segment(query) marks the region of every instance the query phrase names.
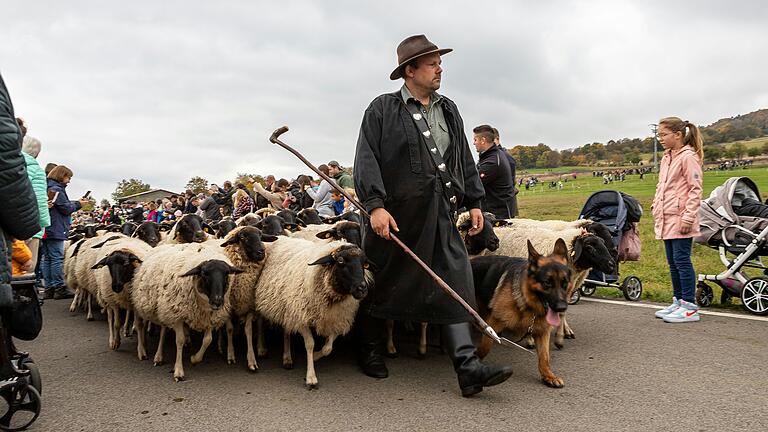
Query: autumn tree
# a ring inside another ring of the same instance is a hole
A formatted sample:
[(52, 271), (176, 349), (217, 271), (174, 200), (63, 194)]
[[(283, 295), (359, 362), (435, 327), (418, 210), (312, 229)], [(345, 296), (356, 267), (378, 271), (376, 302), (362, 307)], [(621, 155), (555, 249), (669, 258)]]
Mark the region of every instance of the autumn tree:
[(131, 195), (150, 190), (151, 187), (150, 184), (144, 182), (138, 179), (130, 178), (132, 179), (124, 179), (118, 182), (115, 192), (112, 193), (112, 197), (115, 202), (120, 198)]
[(186, 190), (189, 190), (196, 194), (204, 193), (208, 187), (208, 180), (199, 176), (193, 176), (187, 183), (185, 187)]

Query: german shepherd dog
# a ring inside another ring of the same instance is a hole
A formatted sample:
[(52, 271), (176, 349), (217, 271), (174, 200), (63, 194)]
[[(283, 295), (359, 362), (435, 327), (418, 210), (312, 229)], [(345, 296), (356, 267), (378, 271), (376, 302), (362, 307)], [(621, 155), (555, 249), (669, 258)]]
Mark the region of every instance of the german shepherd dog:
[[(472, 258), (471, 262), (478, 305), (488, 324), (498, 333), (507, 330), (516, 340), (532, 334), (538, 354), (538, 367), (543, 382), (550, 387), (559, 388), (564, 387), (564, 381), (550, 370), (550, 337), (551, 329), (560, 325), (560, 313), (565, 312), (567, 308), (567, 290), (572, 276), (568, 264), (568, 252), (566, 244), (562, 239), (558, 239), (551, 255), (543, 256), (537, 252), (531, 242), (527, 242), (529, 259), (500, 256), (484, 256)], [(494, 342), (484, 335), (477, 352), (480, 358), (486, 357)]]

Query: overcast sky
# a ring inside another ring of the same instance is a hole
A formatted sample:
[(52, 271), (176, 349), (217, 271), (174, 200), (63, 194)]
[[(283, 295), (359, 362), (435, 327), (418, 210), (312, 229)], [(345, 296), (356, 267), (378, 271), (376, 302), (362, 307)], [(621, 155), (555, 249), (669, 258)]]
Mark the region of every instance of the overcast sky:
[(343, 166), (352, 162), (362, 113), (374, 96), (400, 88), (387, 78), (396, 65), (396, 45), (408, 35), (423, 33), (439, 46), (456, 50), (443, 58), (442, 93), (456, 101), (470, 134), (473, 126), (487, 122), (499, 128), (504, 146), (545, 144), (561, 150), (590, 142), (649, 135), (648, 124), (670, 114), (700, 124), (768, 107), (768, 1), (708, 1), (472, 2), (248, 1), (153, 1), (105, 2), (69, 1), (5, 2), (0, 20), (0, 68), (17, 111), (44, 145), (39, 161), (65, 163), (76, 173), (69, 192), (72, 198), (91, 188), (96, 198), (107, 198), (121, 178), (137, 177), (157, 187), (180, 191), (193, 174), (220, 183), (241, 171), (290, 178), (306, 170), (293, 156), (267, 141), (271, 131), (286, 123), (292, 130), (283, 139), (318, 164), (337, 158)]

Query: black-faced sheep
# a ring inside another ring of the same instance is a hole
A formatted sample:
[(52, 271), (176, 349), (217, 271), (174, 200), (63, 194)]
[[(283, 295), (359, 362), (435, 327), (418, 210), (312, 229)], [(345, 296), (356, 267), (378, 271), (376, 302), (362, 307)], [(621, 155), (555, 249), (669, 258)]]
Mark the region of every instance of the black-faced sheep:
[(313, 241), (325, 241), (342, 240), (360, 247), (362, 242), (361, 228), (358, 223), (346, 221), (339, 221), (330, 228), (326, 225), (311, 225), (291, 234), (291, 238), (298, 238)]
[(208, 225), (204, 223), (201, 217), (195, 214), (186, 214), (179, 218), (168, 233), (168, 237), (162, 241), (162, 244), (169, 244), (198, 243), (203, 242), (208, 238), (208, 234), (213, 234), (213, 230)]
[[(314, 368), (314, 361), (331, 353), (334, 339), (350, 330), (361, 299), (366, 295), (370, 278), (366, 274), (368, 262), (363, 252), (359, 247), (343, 242), (315, 243), (300, 239), (282, 238), (270, 246), (269, 253), (255, 292), (255, 306), (257, 311), (268, 320), (283, 327), (285, 346), (283, 356), (283, 367), (292, 367), (292, 359), (290, 351), (290, 335), (297, 332), (302, 335), (307, 355), (307, 370), (305, 383), (311, 389), (317, 387), (318, 380)], [(327, 339), (321, 351), (314, 352), (313, 328), (320, 335)]]
[(176, 335), (176, 358), (173, 377), (177, 381), (185, 379), (182, 357), (185, 340), (185, 327), (204, 333), (201, 349), (190, 359), (193, 365), (202, 362), (204, 354), (212, 339), (212, 332), (226, 323), (229, 317), (229, 276), (240, 272), (219, 249), (196, 244), (159, 246), (147, 254), (135, 277), (131, 298), (136, 316), (136, 327), (138, 335), (137, 356), (142, 360), (146, 358), (144, 323), (149, 321), (162, 326), (159, 348), (155, 356), (155, 364), (162, 364), (162, 346), (166, 328), (172, 328)]

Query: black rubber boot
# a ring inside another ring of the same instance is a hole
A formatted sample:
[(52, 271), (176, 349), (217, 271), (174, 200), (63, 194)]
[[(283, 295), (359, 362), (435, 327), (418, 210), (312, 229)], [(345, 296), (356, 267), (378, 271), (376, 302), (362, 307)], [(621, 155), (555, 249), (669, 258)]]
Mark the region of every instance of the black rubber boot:
[(74, 298), (74, 292), (73, 292), (66, 286), (61, 286), (56, 288), (53, 295), (53, 299), (56, 300), (65, 299), (69, 299)]
[(458, 324), (443, 325), (441, 329), (443, 342), (457, 374), (460, 389), (463, 397), (468, 397), (480, 392), (486, 387), (500, 384), (513, 375), (512, 367), (488, 366), (482, 363), (476, 354), (476, 348), (471, 338), (471, 328), (469, 323), (460, 323)]
[(383, 320), (361, 313), (357, 317), (356, 323), (358, 330), (358, 364), (364, 373), (368, 376), (381, 379), (388, 377), (388, 370), (385, 363), (383, 354), (385, 325)]

